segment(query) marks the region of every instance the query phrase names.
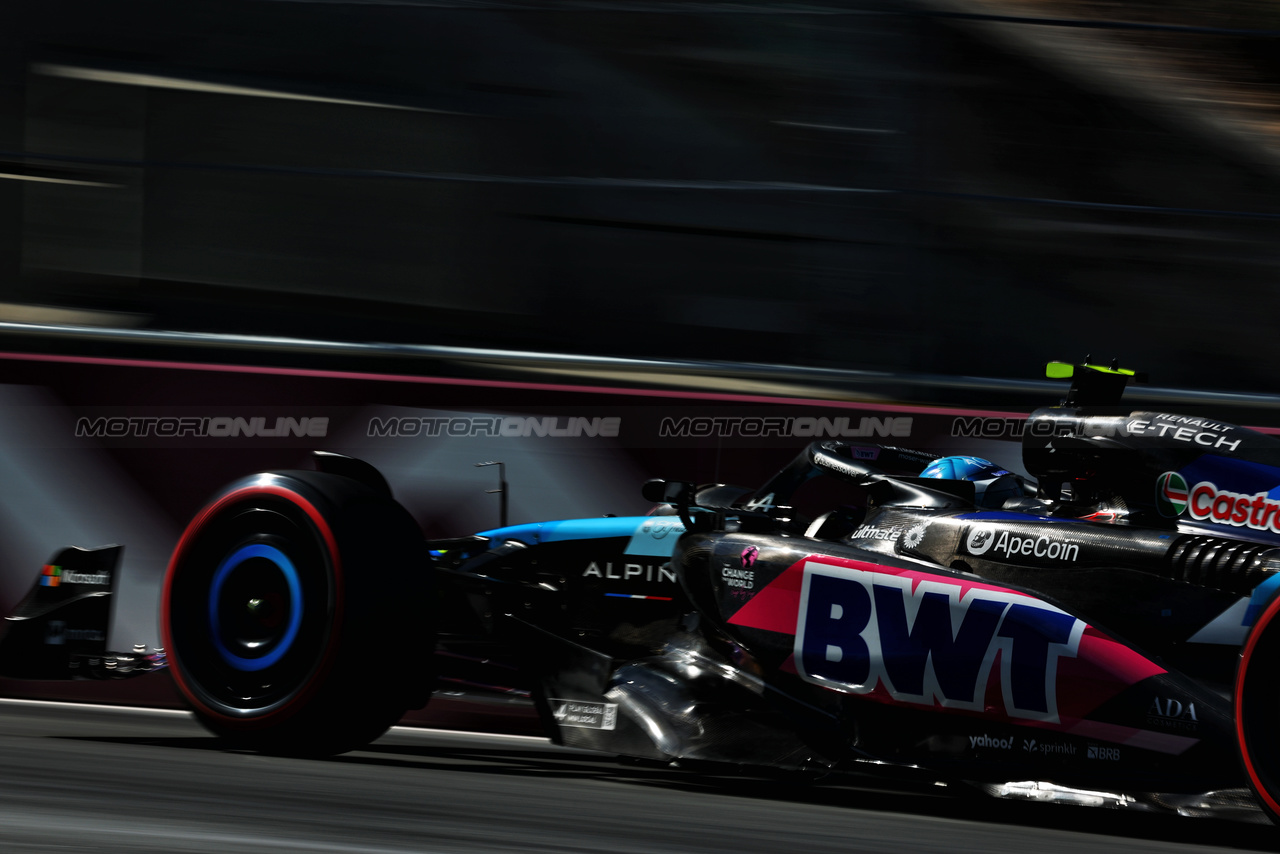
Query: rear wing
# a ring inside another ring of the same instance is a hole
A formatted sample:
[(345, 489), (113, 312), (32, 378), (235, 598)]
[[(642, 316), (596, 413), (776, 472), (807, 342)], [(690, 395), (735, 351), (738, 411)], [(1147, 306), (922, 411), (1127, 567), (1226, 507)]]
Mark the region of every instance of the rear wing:
[(144, 646), (129, 653), (108, 652), (107, 645), (111, 626), (113, 597), (118, 583), (121, 545), (90, 549), (71, 547), (62, 549), (40, 571), (30, 592), (0, 624), (0, 676), (19, 679), (51, 680), (123, 678), (157, 670), (166, 666), (163, 649), (148, 654)]
[(1081, 365), (1058, 361), (1049, 362), (1046, 366), (1046, 377), (1050, 379), (1071, 379), (1071, 386), (1061, 405), (1069, 407), (1090, 406), (1113, 406), (1120, 403), (1125, 388), (1131, 383), (1147, 383), (1147, 374), (1121, 368), (1114, 362), (1109, 366), (1090, 364), (1087, 357)]

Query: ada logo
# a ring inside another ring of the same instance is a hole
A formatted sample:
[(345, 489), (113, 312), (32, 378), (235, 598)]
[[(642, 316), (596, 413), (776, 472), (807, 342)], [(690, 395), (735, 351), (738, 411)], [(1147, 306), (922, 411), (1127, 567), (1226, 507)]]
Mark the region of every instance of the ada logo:
[(1149, 724), (1172, 729), (1195, 730), (1198, 726), (1198, 719), (1194, 702), (1184, 703), (1176, 699), (1168, 698), (1154, 697), (1151, 705), (1147, 711)]
[(1038, 599), (1010, 591), (961, 586), (939, 579), (920, 579), (808, 561), (804, 567), (795, 649), (797, 669), (804, 680), (846, 693), (867, 694), (881, 687), (896, 701), (984, 712), (985, 695), (997, 657), (1000, 663), (998, 680), (1006, 714), (1014, 718), (1059, 722), (1056, 694), (1058, 659), (1076, 656), (1085, 623)]
[(1173, 518), (1182, 514), (1186, 508), (1188, 497), (1188, 486), (1184, 478), (1178, 472), (1166, 472), (1158, 478), (1156, 486), (1156, 506), (1162, 516)]

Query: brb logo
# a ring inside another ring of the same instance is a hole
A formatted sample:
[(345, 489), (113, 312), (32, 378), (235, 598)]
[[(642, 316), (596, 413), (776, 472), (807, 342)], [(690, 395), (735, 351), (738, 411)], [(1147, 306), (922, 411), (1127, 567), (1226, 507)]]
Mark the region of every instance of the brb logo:
[(847, 693), (866, 694), (881, 686), (895, 701), (982, 711), (991, 671), (998, 655), (1000, 661), (999, 680), (1005, 711), (1009, 717), (1058, 723), (1056, 680), (1059, 657), (1075, 657), (1086, 624), (1073, 616), (1032, 597), (1010, 591), (972, 587), (966, 591), (958, 584), (929, 579), (913, 582), (911, 578), (810, 561), (805, 564), (794, 655), (800, 675), (807, 681)]

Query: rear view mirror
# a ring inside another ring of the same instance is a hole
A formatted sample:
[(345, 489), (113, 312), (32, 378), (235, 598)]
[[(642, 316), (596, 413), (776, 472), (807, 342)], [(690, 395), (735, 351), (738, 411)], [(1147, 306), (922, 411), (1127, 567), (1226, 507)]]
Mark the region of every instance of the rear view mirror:
[(671, 504), (688, 503), (692, 501), (694, 490), (693, 484), (677, 481), (668, 481), (660, 479), (652, 479), (643, 484), (641, 492), (643, 497), (647, 500), (654, 503), (667, 503)]

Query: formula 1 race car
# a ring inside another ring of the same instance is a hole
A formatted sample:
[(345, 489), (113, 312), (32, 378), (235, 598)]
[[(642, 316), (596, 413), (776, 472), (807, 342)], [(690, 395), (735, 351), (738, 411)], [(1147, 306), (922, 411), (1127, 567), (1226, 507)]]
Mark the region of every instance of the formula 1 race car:
[(191, 521), (172, 555), (161, 599), (164, 652), (108, 653), (105, 643), (118, 548), (62, 551), (7, 622), (0, 672), (20, 678), (123, 677), (167, 667), (198, 719), (231, 743), (265, 751), (322, 754), (355, 748), (377, 737), (407, 709), (426, 704), (436, 679), (492, 685), (498, 669), (508, 685), (529, 690), (552, 740), (636, 759), (720, 768), (747, 766), (821, 774), (911, 772), (999, 796), (1236, 817), (1280, 817), (1280, 730), (1271, 719), (1280, 696), (1280, 439), (1205, 418), (1125, 410), (1119, 403), (1131, 371), (1053, 363), (1049, 375), (1073, 378), (1065, 401), (1031, 414), (1023, 438), (1024, 468), (1035, 477), (1004, 493), (937, 472), (934, 455), (887, 446), (820, 440), (758, 490), (651, 480), (644, 488), (655, 514), (510, 526), (452, 540), (425, 542), (376, 469), (350, 457), (317, 453), (317, 470), (260, 473), (229, 484)]

